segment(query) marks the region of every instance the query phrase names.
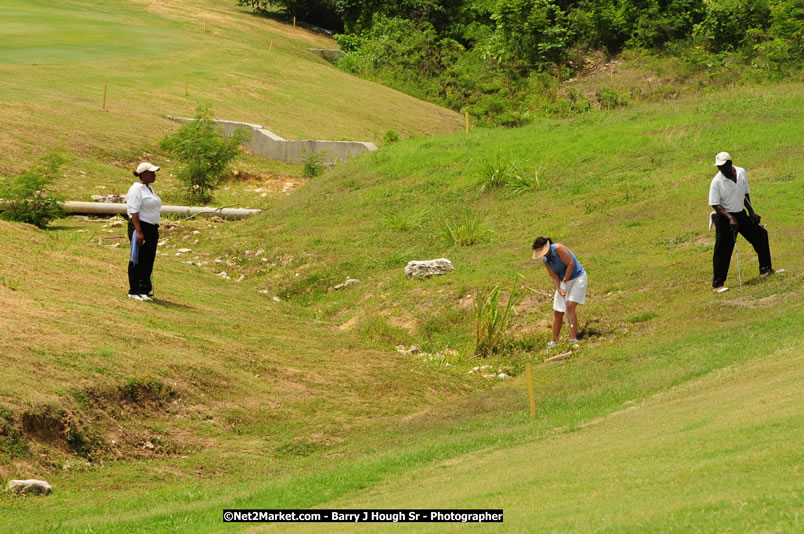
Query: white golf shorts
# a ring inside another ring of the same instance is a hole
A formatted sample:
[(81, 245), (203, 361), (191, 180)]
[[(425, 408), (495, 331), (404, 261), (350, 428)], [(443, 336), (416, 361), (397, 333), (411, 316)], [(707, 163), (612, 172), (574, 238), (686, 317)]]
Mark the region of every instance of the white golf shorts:
[[(584, 304), (587, 291), (588, 281), (586, 273), (585, 271), (581, 276), (567, 282), (566, 285), (567, 291), (566, 300), (574, 302), (578, 304)], [(566, 309), (565, 297), (561, 296), (557, 290), (554, 297), (553, 309), (558, 312), (565, 313)]]

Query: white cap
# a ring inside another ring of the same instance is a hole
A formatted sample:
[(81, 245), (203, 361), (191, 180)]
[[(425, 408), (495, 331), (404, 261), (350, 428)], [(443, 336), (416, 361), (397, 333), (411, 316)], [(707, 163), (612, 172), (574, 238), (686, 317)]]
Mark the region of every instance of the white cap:
[(144, 162), (139, 164), (136, 170), (136, 174), (138, 175), (146, 171), (151, 171), (155, 172), (160, 170), (161, 167), (155, 166), (148, 162)]
[(718, 167), (723, 165), (728, 161), (732, 160), (732, 159), (729, 153), (725, 152), (721, 152), (716, 155), (715, 166)]

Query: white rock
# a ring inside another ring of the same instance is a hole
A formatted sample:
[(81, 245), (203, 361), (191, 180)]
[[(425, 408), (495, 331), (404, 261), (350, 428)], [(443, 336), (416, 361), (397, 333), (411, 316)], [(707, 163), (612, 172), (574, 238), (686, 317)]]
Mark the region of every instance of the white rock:
[(241, 282), (245, 279), (245, 275), (241, 275), (237, 280), (237, 282)]
[(192, 250), (188, 248), (180, 248), (182, 249), (178, 249), (178, 253), (182, 254), (187, 253), (193, 252), (192, 251)]
[(341, 290), (345, 289), (354, 284), (359, 283), (359, 279), (353, 279), (349, 278), (351, 279), (347, 279), (344, 283), (336, 285), (333, 290)]
[(194, 235), (199, 235), (201, 232), (197, 230), (196, 230), (194, 231), (193, 232)]
[(450, 260), (444, 258), (424, 261), (410, 261), (405, 268), (405, 275), (409, 278), (428, 278), (432, 276), (445, 274), (448, 272), (455, 270)]
[(48, 482), (34, 479), (27, 480), (10, 480), (8, 484), (8, 490), (16, 494), (48, 494), (52, 492), (52, 487)]
[(224, 271), (221, 272), (216, 275), (221, 278), (226, 280), (230, 280), (230, 278), (226, 272)]
[(279, 302), (280, 302), (280, 298), (278, 296), (274, 296), (273, 299), (274, 301)]
[(201, 266), (200, 264), (193, 261), (185, 261), (187, 262), (182, 262), (189, 265), (200, 267)]

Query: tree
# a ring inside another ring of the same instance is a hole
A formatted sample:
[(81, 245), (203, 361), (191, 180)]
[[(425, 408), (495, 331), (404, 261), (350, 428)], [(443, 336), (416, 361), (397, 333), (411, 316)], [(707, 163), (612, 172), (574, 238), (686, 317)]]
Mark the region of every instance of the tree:
[(211, 113), (208, 105), (197, 106), (195, 119), (182, 126), (175, 132), (164, 137), (160, 142), (160, 146), (171, 154), (173, 158), (183, 164), (176, 175), (185, 184), (188, 197), (194, 201), (208, 203), (212, 198), (211, 192), (217, 188), (230, 162), (237, 156), (240, 144), (248, 138), (247, 130), (239, 129), (227, 138), (210, 117)]

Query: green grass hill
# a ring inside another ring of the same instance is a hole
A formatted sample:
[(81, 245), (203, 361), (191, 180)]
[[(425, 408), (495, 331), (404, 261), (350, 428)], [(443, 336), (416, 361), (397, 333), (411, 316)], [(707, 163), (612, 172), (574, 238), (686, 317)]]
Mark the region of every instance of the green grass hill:
[[(329, 41), (221, 2), (185, 0), (170, 2), (70, 2), (61, 31), (73, 45), (21, 52), (27, 31), (14, 34), (19, 45), (2, 45), (0, 95), (4, 97), (1, 172), (11, 175), (60, 143), (70, 159), (60, 191), (125, 188), (129, 166), (145, 155), (164, 168), (154, 186), (176, 199), (175, 164), (155, 148), (159, 136), (175, 127), (163, 114), (191, 114), (196, 97), (184, 97), (185, 64), (195, 71), (197, 99), (212, 102), (216, 116), (263, 123), (280, 135), (363, 139), (393, 128), (407, 138), (302, 182), (299, 169), (244, 156), (238, 164), (250, 178), (227, 180), (216, 201), (262, 206), (263, 214), (233, 223), (214, 218), (164, 221), (154, 277), (157, 300), (149, 304), (125, 298), (127, 249), (123, 229), (115, 219), (64, 218), (47, 231), (0, 222), (0, 478), (44, 478), (56, 488), (48, 498), (0, 496), (3, 528), (20, 532), (195, 532), (292, 530), (289, 525), (224, 525), (222, 508), (504, 508), (505, 523), (480, 528), (515, 532), (798, 531), (802, 525), (802, 337), (801, 183), (804, 94), (801, 84), (735, 88), (708, 96), (542, 121), (520, 129), (457, 131), (456, 115), (340, 73), (302, 49)], [(710, 292), (713, 233), (707, 230), (707, 196), (714, 154), (727, 149), (747, 171), (755, 207), (769, 227), (774, 266), (786, 271), (760, 282), (755, 254), (741, 237), (738, 243), (743, 286), (739, 291), (734, 261), (724, 295)], [(545, 350), (552, 313), (549, 279), (530, 258), (530, 244), (537, 235), (548, 235), (572, 248), (590, 275), (589, 296), (579, 311), (582, 344)], [(503, 350), (484, 359), (472, 355), (475, 303), (485, 290), (500, 284), (506, 302), (513, 284), (522, 295)], [(407, 261), (444, 257), (453, 261), (456, 271), (424, 282), (405, 279)], [(61, 19), (50, 3), (11, 3), (19, 26)], [(524, 364), (533, 365), (537, 415), (530, 419)], [(104, 82), (124, 97), (105, 112), (98, 108)], [(117, 49), (104, 46), (114, 25), (132, 44)], [(269, 173), (300, 186), (289, 194), (271, 187)], [(387, 532), (388, 524), (317, 528)], [(437, 531), (461, 531), (467, 525), (443, 524)], [(349, 277), (360, 281), (341, 291), (333, 289)], [(273, 55), (262, 55), (273, 38)]]

